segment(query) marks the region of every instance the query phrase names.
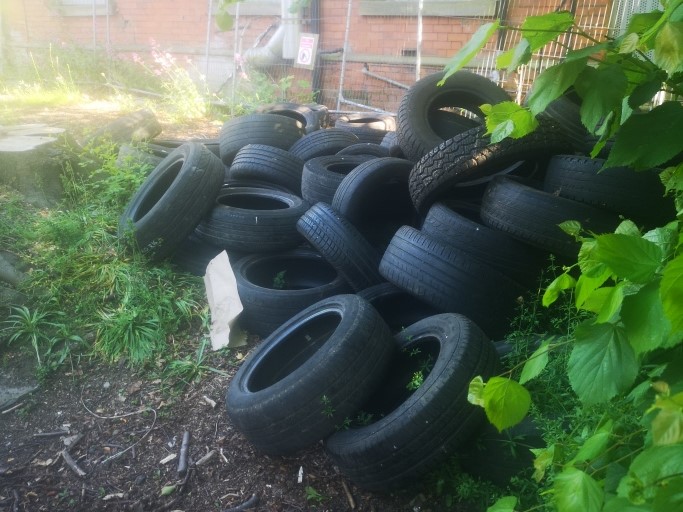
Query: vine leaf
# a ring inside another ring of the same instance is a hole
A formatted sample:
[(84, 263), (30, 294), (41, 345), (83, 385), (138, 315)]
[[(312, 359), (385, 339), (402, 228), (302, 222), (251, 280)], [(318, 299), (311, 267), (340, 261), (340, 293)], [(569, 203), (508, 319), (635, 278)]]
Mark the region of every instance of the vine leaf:
[(546, 448), (537, 448), (539, 449), (530, 448), (530, 450), (535, 456), (533, 463), (534, 470), (533, 477), (538, 484), (543, 478), (547, 469), (552, 466), (555, 456), (555, 444), (551, 444)]
[(588, 300), (595, 290), (602, 286), (610, 276), (610, 271), (606, 268), (603, 274), (593, 277), (583, 274), (580, 275), (577, 281), (575, 291), (575, 305), (577, 309), (585, 309), (585, 305)]
[(633, 348), (630, 346), (623, 327), (615, 324), (607, 323), (593, 324), (589, 322), (585, 322), (575, 327), (575, 344), (570, 356), (567, 369), (570, 383), (582, 402), (588, 405), (607, 401), (619, 393), (625, 391), (634, 381), (639, 369)]
[(600, 309), (596, 311), (597, 315), (596, 320), (595, 318), (596, 323), (603, 323), (612, 321), (620, 311), (624, 297), (624, 289), (625, 283), (623, 281), (612, 287), (606, 287), (599, 289), (605, 293), (604, 300)]
[(683, 441), (683, 409), (661, 409), (652, 421), (652, 437), (654, 445), (668, 445), (677, 444)]
[(665, 315), (659, 291), (660, 281), (656, 280), (641, 288), (636, 294), (625, 297), (621, 312), (621, 318), (628, 333), (629, 342), (638, 356), (639, 355), (664, 347), (672, 346), (676, 340), (671, 335), (671, 325)]
[(670, 512), (674, 510), (683, 510), (683, 477), (678, 477), (669, 480), (666, 485), (660, 488), (653, 502), (652, 511), (655, 512)]
[(574, 17), (570, 11), (559, 11), (541, 15), (526, 17), (521, 26), (521, 30), (524, 38), (528, 41), (531, 52), (541, 49), (546, 44), (555, 39), (561, 34), (573, 26), (574, 22)]
[(623, 98), (627, 88), (627, 78), (620, 65), (604, 65), (597, 68), (586, 66), (577, 78), (574, 87), (583, 100), (580, 109), (581, 120), (584, 125), (591, 133), (595, 132), (598, 126), (610, 111), (620, 111)]
[(449, 77), (469, 63), (488, 42), (499, 27), (500, 21), (496, 20), (482, 25), (481, 25), (466, 44), (456, 53), (446, 65), (444, 77), (437, 85), (443, 85)]
[(511, 101), (506, 101), (495, 105), (485, 104), (480, 106), (481, 110), (486, 116), (486, 126), (489, 134), (491, 134), (491, 143), (499, 142), (508, 136), (517, 139), (532, 132), (538, 125), (538, 123), (529, 110)]
[(634, 503), (643, 503), (654, 498), (662, 487), (666, 485), (668, 479), (679, 477), (683, 472), (683, 444), (661, 446), (651, 446), (640, 453), (631, 464), (628, 475), (621, 480), (618, 489), (618, 496), (627, 498)]
[(499, 55), (496, 60), (496, 67), (500, 69), (505, 67), (508, 72), (512, 72), (521, 65), (528, 63), (530, 61), (532, 54), (529, 43), (526, 39), (522, 39), (518, 44)]
[(492, 506), (488, 507), (486, 512), (515, 512), (515, 508), (517, 504), (517, 498), (513, 496), (504, 496), (506, 497), (499, 498)]
[(683, 106), (676, 101), (668, 101), (648, 112), (629, 117), (620, 128), (604, 168), (624, 166), (632, 166), (637, 170), (653, 168), (670, 160), (683, 150), (683, 137), (679, 137), (683, 130)]
[(683, 70), (683, 22), (669, 22), (664, 23), (655, 38), (655, 47), (654, 60), (657, 65), (666, 71), (670, 76), (677, 72)]
[(551, 340), (549, 339), (542, 342), (540, 346), (533, 353), (525, 363), (523, 367), (519, 381), (522, 385), (538, 376), (548, 364), (549, 359), (548, 352)]
[(562, 291), (576, 287), (576, 281), (571, 275), (564, 273), (556, 277), (547, 287), (542, 298), (542, 306), (548, 307), (556, 301)]
[(636, 505), (632, 503), (626, 498), (616, 497), (606, 502), (604, 507), (603, 512), (653, 512), (652, 508), (647, 505)]
[(618, 277), (642, 284), (649, 282), (654, 276), (662, 261), (662, 251), (656, 244), (640, 237), (623, 234), (616, 233), (596, 236), (597, 249), (593, 256), (610, 268)]
[(604, 492), (597, 482), (585, 472), (570, 466), (566, 468), (555, 477), (554, 485), (555, 497), (555, 502), (558, 512), (574, 512), (578, 511), (587, 512), (599, 512), (602, 508), (604, 497)]
[(529, 392), (521, 385), (517, 382), (507, 378), (501, 377), (492, 377), (485, 385), (483, 392), (484, 406), (487, 417), (492, 424), (500, 431), (515, 425), (521, 421), (526, 415), (531, 404), (531, 398)]
[(680, 306), (683, 304), (683, 254), (680, 254), (665, 266), (662, 276), (660, 291), (664, 312), (671, 324), (673, 332), (683, 332), (683, 307)]
[(545, 110), (548, 105), (567, 91), (568, 88), (573, 85), (578, 76), (586, 66), (587, 58), (569, 61), (565, 61), (548, 68), (537, 77), (528, 99), (528, 104), (533, 114), (537, 115)]
[(574, 457), (570, 462), (570, 464), (575, 464), (590, 461), (602, 454), (607, 446), (613, 429), (613, 423), (611, 420), (600, 426), (596, 432), (592, 436), (585, 440)]

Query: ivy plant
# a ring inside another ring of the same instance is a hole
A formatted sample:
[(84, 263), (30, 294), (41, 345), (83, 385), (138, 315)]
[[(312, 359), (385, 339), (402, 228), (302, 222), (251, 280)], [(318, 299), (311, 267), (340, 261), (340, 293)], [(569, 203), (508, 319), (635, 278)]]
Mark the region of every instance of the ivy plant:
[[(572, 13), (563, 11), (529, 17), (518, 27), (503, 26), (499, 20), (483, 25), (446, 67), (444, 80), (467, 64), (500, 29), (520, 31), (520, 43), (497, 57), (497, 68), (512, 71), (533, 61), (534, 54), (550, 42), (562, 46), (562, 35), (571, 34), (582, 43), (567, 49), (564, 60), (540, 73), (523, 107), (512, 102), (482, 106), (491, 142), (523, 137), (538, 127), (536, 118), (552, 102), (572, 89), (581, 99), (581, 123), (597, 139), (591, 155), (596, 156), (610, 139), (613, 144), (603, 168), (622, 166), (638, 171), (658, 168), (665, 192), (675, 200), (677, 216), (665, 225), (645, 232), (628, 218), (612, 233), (589, 233), (576, 221), (564, 222), (561, 229), (581, 243), (576, 264), (565, 267), (543, 292), (542, 305), (551, 306), (561, 294), (572, 293), (575, 308), (590, 313), (566, 341), (548, 340), (542, 343), (521, 366), (486, 381), (477, 376), (470, 384), (469, 401), (483, 407), (489, 420), (501, 431), (524, 419), (534, 399), (527, 389), (528, 382), (543, 379), (546, 366), (556, 349), (570, 350), (565, 372), (586, 416), (595, 415), (594, 430), (584, 432), (570, 450), (553, 445), (535, 451), (534, 478), (545, 483), (544, 496), (558, 512), (658, 512), (683, 510), (683, 256), (683, 162), (683, 105), (683, 0), (661, 1), (661, 9), (632, 16), (624, 34), (599, 40), (580, 28)], [(641, 417), (640, 424), (630, 430), (620, 427), (607, 413), (611, 407), (629, 402)], [(505, 496), (489, 507), (488, 512), (512, 512), (521, 510), (517, 497)]]

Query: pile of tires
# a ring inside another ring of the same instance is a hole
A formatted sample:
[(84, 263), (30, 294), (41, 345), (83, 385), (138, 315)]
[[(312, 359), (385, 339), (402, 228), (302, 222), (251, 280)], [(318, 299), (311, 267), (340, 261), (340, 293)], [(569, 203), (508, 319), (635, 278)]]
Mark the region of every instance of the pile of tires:
[(243, 306), (243, 327), (262, 338), (231, 381), (226, 400), (229, 419), (260, 452), (273, 455), (291, 453), (322, 440), (329, 456), (344, 474), (364, 488), (382, 490), (407, 484), (471, 442), (483, 422), (482, 410), (466, 403), (467, 385), (476, 374), (487, 378), (497, 373), (500, 361), (491, 339), (503, 338), (522, 295), (538, 286), (538, 278), (551, 253), (562, 261), (575, 261), (579, 244), (558, 226), (573, 219), (592, 232), (611, 232), (625, 216), (644, 226), (656, 224), (674, 212), (654, 172), (636, 174), (624, 168), (598, 173), (604, 162), (580, 155), (556, 118), (545, 118), (535, 132), (519, 139), (490, 144), (478, 106), (508, 99), (507, 94), (486, 78), (459, 71), (439, 89), (440, 73), (417, 82), (405, 95), (396, 117), (371, 114), (341, 117), (333, 125), (325, 108), (283, 103), (225, 122), (213, 151), (196, 141), (170, 149), (135, 195), (120, 220), (119, 235), (155, 260), (171, 257), (181, 268), (202, 275), (209, 260), (223, 249), (229, 253)]

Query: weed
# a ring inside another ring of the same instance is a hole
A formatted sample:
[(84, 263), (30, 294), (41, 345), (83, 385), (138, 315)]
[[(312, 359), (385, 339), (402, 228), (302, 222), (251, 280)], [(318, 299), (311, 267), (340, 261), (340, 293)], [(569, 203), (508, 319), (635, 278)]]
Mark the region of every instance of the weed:
[(406, 386), (407, 390), (413, 391), (417, 390), (424, 382), (424, 373), (420, 370), (413, 373), (411, 379)]
[(329, 418), (333, 417), (335, 410), (332, 405), (331, 401), (327, 395), (322, 395), (320, 400), (323, 407), (322, 412), (323, 415)]
[(197, 382), (208, 372), (213, 372), (224, 376), (228, 376), (226, 372), (204, 364), (206, 346), (210, 343), (208, 339), (202, 339), (194, 357), (186, 357), (182, 359), (171, 361), (162, 372), (162, 379), (175, 388), (184, 387)]
[(275, 289), (284, 289), (286, 285), (285, 276), (286, 270), (281, 270), (283, 271), (278, 272), (273, 279), (273, 283), (272, 287)]
[(319, 504), (328, 499), (327, 497), (319, 493), (316, 489), (311, 486), (306, 486), (305, 488), (306, 496), (306, 500)]
[(51, 345), (55, 343), (55, 331), (65, 328), (63, 324), (50, 321), (52, 314), (46, 311), (35, 310), (31, 311), (25, 306), (17, 306), (12, 308), (13, 312), (4, 323), (9, 335), (8, 344), (18, 341), (30, 343), (34, 350), (39, 368), (43, 365), (41, 357), (42, 345)]

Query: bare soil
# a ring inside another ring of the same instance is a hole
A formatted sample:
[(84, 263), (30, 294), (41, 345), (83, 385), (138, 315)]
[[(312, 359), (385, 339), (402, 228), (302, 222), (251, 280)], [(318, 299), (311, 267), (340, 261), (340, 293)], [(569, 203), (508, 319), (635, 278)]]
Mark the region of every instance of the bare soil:
[[(413, 511), (470, 510), (464, 506), (446, 507), (434, 493), (434, 485), (417, 483), (413, 488), (390, 494), (377, 494), (363, 491), (344, 478), (326, 457), (320, 444), (290, 457), (270, 457), (257, 453), (230, 422), (225, 409), (224, 394), (237, 366), (219, 353), (211, 353), (205, 364), (227, 371), (227, 376), (209, 372), (198, 384), (190, 385), (180, 394), (168, 393), (151, 373), (129, 368), (124, 362), (113, 366), (95, 358), (73, 356), (64, 367), (15, 405), (0, 411), (0, 511), (217, 511), (240, 510), (277, 511)], [(50, 111), (39, 109), (20, 113), (17, 122), (40, 122), (69, 128), (80, 135), (90, 127), (96, 127), (121, 115), (116, 111), (70, 107)], [(188, 123), (183, 127), (160, 119), (164, 127), (163, 138), (216, 137), (221, 126), (207, 122)], [(0, 348), (0, 369), (4, 373), (23, 372), (26, 381), (34, 370), (31, 354)], [(178, 475), (179, 451), (184, 432), (190, 432), (189, 469), (185, 476)], [(255, 345), (253, 341), (242, 350), (245, 355)]]

